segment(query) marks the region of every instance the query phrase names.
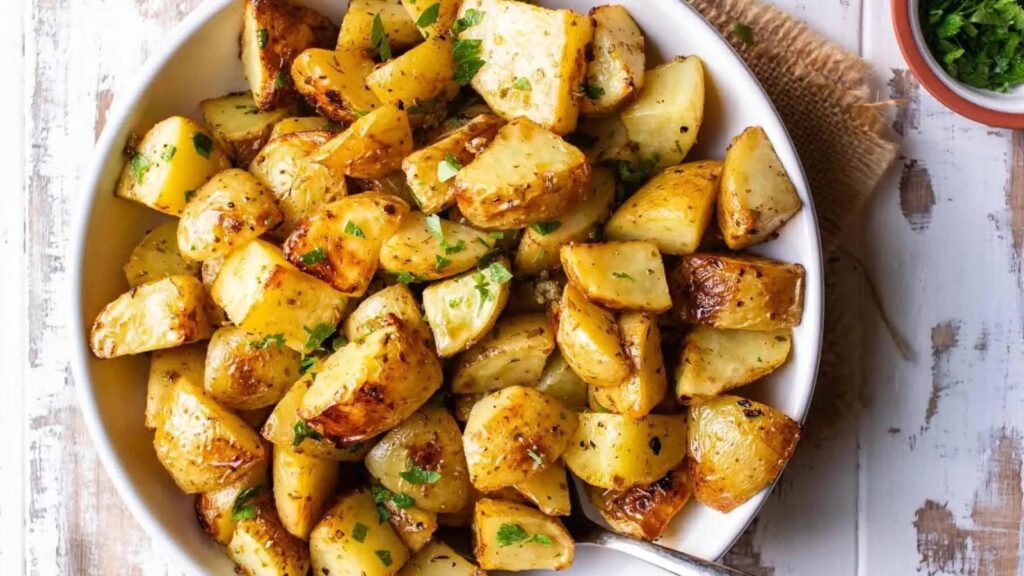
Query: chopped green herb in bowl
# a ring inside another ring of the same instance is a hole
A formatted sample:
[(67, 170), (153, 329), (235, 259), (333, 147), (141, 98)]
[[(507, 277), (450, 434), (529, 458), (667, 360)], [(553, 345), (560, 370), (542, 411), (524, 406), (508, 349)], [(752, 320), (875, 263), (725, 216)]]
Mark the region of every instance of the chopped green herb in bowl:
[(921, 0), (920, 9), (922, 31), (930, 50), (942, 68), (957, 81), (972, 87), (1000, 92), (1006, 92), (1024, 82), (1024, 5), (1020, 0)]

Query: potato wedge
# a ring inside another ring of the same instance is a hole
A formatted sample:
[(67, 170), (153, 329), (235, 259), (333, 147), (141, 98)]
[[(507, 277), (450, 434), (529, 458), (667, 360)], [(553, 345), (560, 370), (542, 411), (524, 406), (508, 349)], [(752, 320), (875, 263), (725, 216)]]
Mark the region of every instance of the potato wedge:
[(296, 133), (313, 131), (314, 132), (323, 131), (335, 133), (341, 130), (341, 126), (324, 117), (318, 116), (305, 116), (301, 117), (289, 117), (281, 120), (275, 124), (269, 137), (268, 142), (284, 135)]
[(450, 547), (442, 542), (436, 540), (427, 544), (412, 557), (399, 574), (399, 576), (486, 576), (486, 573), (471, 562), (463, 558)]
[(200, 525), (209, 536), (217, 543), (226, 546), (230, 543), (238, 521), (235, 517), (234, 508), (240, 494), (251, 488), (255, 488), (262, 492), (269, 483), (269, 456), (252, 467), (246, 475), (228, 486), (210, 491), (197, 494), (195, 503), (196, 515)]
[(381, 106), (381, 100), (366, 86), (366, 79), (374, 71), (374, 61), (363, 49), (341, 48), (334, 50), (312, 48), (304, 51), (296, 57), (291, 68), (291, 79), (299, 93), (319, 114), (335, 122), (350, 123)]
[(413, 151), (413, 138), (407, 112), (390, 105), (382, 105), (358, 119), (343, 132), (325, 144), (310, 159), (355, 178), (378, 178), (400, 168), (402, 159)]
[(470, 485), (460, 429), (452, 416), (442, 407), (426, 406), (386, 434), (367, 456), (365, 461), (368, 471), (389, 490), (413, 497), (417, 508), (437, 513), (456, 512), (465, 505)]
[(178, 246), (183, 255), (195, 261), (226, 256), (236, 248), (255, 239), (281, 222), (283, 216), (275, 201), (273, 194), (248, 172), (238, 169), (230, 169), (216, 175), (199, 189), (195, 196), (184, 209), (177, 230)]
[(583, 115), (602, 116), (611, 114), (643, 87), (645, 62), (645, 43), (643, 35), (625, 8), (618, 5), (604, 5), (591, 9), (590, 15), (594, 28), (591, 49), (592, 56), (587, 65), (584, 88), (584, 97), (579, 104)]
[(718, 222), (727, 245), (735, 251), (767, 240), (802, 207), (802, 203), (791, 180), (763, 129), (759, 127), (750, 127), (732, 140), (723, 164), (721, 190), (718, 200)]
[(575, 286), (590, 300), (612, 309), (625, 310), (635, 310), (658, 313), (670, 310), (672, 303), (661, 256), (654, 243), (643, 241), (626, 241), (589, 244), (574, 243), (565, 245), (560, 250), (562, 265), (570, 282)]
[(168, 393), (162, 416), (159, 420), (154, 439), (154, 446), (158, 458), (182, 491), (190, 494), (209, 491), (224, 487), (244, 477), (251, 468), (267, 457), (266, 450), (255, 431), (239, 417), (219, 405), (203, 392), (202, 388), (184, 379), (179, 379)]
[(679, 465), (686, 456), (687, 417), (680, 415), (650, 415), (638, 420), (612, 413), (581, 413), (579, 417), (579, 425), (563, 456), (565, 463), (572, 472), (587, 484), (606, 489), (621, 490), (632, 486), (654, 482)]
[(485, 15), (479, 22), (459, 33), (459, 41), (479, 41), (479, 57), (484, 63), (477, 73), (472, 76), (471, 85), (497, 114), (507, 120), (524, 117), (557, 134), (568, 134), (575, 130), (579, 110), (577, 91), (584, 78), (586, 66), (585, 49), (592, 37), (593, 31), (589, 17), (567, 10), (554, 10), (511, 0), (463, 0), (458, 17), (464, 17), (472, 9)]
[[(449, 207), (455, 202), (453, 173), (442, 171), (464, 166), (470, 163), (495, 135), (502, 122), (497, 116), (482, 113), (436, 142), (408, 155), (402, 162), (402, 169), (406, 176), (408, 184), (421, 210), (428, 214), (436, 213)], [(448, 157), (454, 158), (454, 164)]]
[(456, 277), (432, 284), (423, 290), (423, 304), (427, 321), (433, 333), (437, 354), (443, 358), (450, 357), (469, 348), (484, 339), (494, 326), (508, 300), (511, 276), (506, 258), (500, 258), (481, 271), (471, 271)]
[(535, 505), (544, 513), (550, 516), (565, 516), (571, 513), (571, 503), (565, 466), (561, 461), (557, 461), (536, 474), (514, 485), (515, 489)]
[(339, 324), (347, 299), (329, 285), (298, 270), (285, 259), (280, 249), (262, 240), (255, 240), (235, 251), (225, 261), (212, 289), (212, 295), (216, 303), (222, 307), (232, 322), (239, 327), (264, 334), (283, 334), (287, 346), (297, 351), (308, 352), (309, 333), (322, 325), (332, 328)]
[(705, 93), (703, 64), (696, 55), (668, 62), (646, 72), (643, 88), (632, 103), (622, 110), (621, 117), (631, 141), (637, 144), (639, 157), (652, 160), (657, 168), (663, 168), (681, 163), (695, 142), (703, 118)]
[(472, 227), (442, 219), (435, 215), (427, 216), (420, 212), (412, 211), (403, 219), (398, 229), (381, 247), (380, 262), (383, 269), (390, 273), (398, 276), (399, 281), (406, 282), (435, 280), (459, 274), (473, 268), (481, 259), (495, 248), (496, 242), (489, 234)]
[(454, 180), (455, 195), (460, 211), (476, 226), (492, 229), (522, 228), (538, 222), (554, 220), (564, 215), (588, 194), (590, 179), (590, 167), (583, 153), (553, 133), (525, 118), (517, 118), (500, 128), (491, 144), (470, 163), (459, 171)]
[(374, 19), (379, 16), (388, 44), (393, 51), (399, 51), (412, 47), (421, 41), (423, 37), (400, 0), (352, 0), (343, 19), (337, 45), (339, 49), (346, 47), (362, 50), (374, 49), (371, 40)]
[(620, 339), (619, 328), (612, 313), (588, 301), (574, 284), (566, 284), (558, 309), (559, 317), (556, 341), (562, 356), (575, 374), (586, 383), (596, 386), (615, 386), (630, 378), (632, 367)]
[(243, 519), (238, 522), (227, 549), (228, 555), (237, 565), (238, 573), (245, 576), (290, 576), (307, 574), (310, 567), (310, 553), (305, 543), (287, 532), (269, 499), (260, 499), (259, 503), (249, 504), (257, 509), (252, 517)]
[(145, 413), (145, 427), (151, 429), (156, 428), (162, 415), (167, 393), (171, 390), (178, 379), (184, 379), (199, 387), (203, 387), (204, 377), (204, 365), (206, 357), (206, 343), (196, 343), (162, 350), (153, 351), (150, 357), (150, 365), (147, 383), (147, 395)]
[(587, 384), (580, 379), (568, 364), (560, 352), (556, 350), (548, 358), (540, 378), (535, 387), (538, 390), (558, 400), (569, 409), (574, 410), (585, 408), (587, 404)]
[(608, 490), (587, 486), (587, 493), (591, 501), (614, 531), (633, 537), (650, 541), (656, 540), (676, 515), (688, 501), (691, 495), (691, 489), (686, 466), (682, 465), (651, 484), (633, 486), (625, 490)]
[(134, 287), (104, 307), (93, 323), (90, 334), (90, 348), (97, 358), (110, 358), (169, 348), (208, 338), (213, 333), (204, 311), (205, 292), (201, 283), (195, 276), (175, 275)]
[(414, 553), (423, 548), (432, 538), (438, 527), (437, 513), (426, 511), (416, 507), (400, 507), (395, 503), (394, 498), (390, 491), (379, 486), (372, 486), (375, 500), (379, 500), (378, 493), (386, 492), (393, 498), (382, 502), (378, 502), (378, 506), (383, 506), (388, 514), (388, 520), (400, 538), (410, 549)]
[(117, 196), (143, 204), (155, 210), (174, 216), (180, 216), (193, 193), (217, 173), (230, 168), (230, 160), (205, 129), (192, 120), (179, 116), (173, 116), (154, 125), (136, 146), (122, 172), (115, 192)]
[[(429, 39), (449, 32), (458, 15), (461, 0), (433, 0), (429, 2), (417, 2), (417, 0), (402, 0), (402, 4), (425, 38)], [(433, 8), (434, 4), (437, 4), (437, 8)]]
[(604, 229), (605, 238), (609, 240), (646, 240), (654, 243), (662, 253), (677, 255), (691, 254), (699, 249), (701, 241), (712, 219), (722, 171), (722, 162), (708, 160), (692, 162), (669, 168), (657, 174), (624, 202), (609, 219)]
[(338, 462), (298, 453), (287, 446), (273, 446), (273, 492), (275, 504), (282, 526), (295, 537), (306, 540), (315, 525), (320, 519), (340, 480), (340, 468)]
[(566, 447), (576, 428), (577, 420), (576, 414), (568, 410), (557, 401), (531, 388), (512, 386), (495, 392), (480, 400), (473, 408), (463, 434), (463, 441), (472, 485), (483, 492), (495, 490), (522, 482), (557, 460)]
[(359, 488), (345, 495), (332, 506), (310, 534), (310, 549), (314, 574), (382, 576), (392, 576), (398, 573), (410, 556), (410, 551), (390, 525), (379, 521), (376, 505), (369, 491), (364, 488)]
[(500, 319), (488, 336), (458, 356), (455, 362), (451, 377), (451, 389), (454, 394), (486, 393), (510, 386), (534, 386), (540, 379), (548, 356), (555, 348), (554, 333), (544, 313), (507, 316)]
[(206, 393), (223, 405), (236, 410), (252, 410), (276, 404), (285, 394), (299, 377), (300, 355), (295, 351), (285, 347), (283, 334), (266, 335), (231, 326), (218, 329), (210, 339), (206, 359), (204, 385)]
[(718, 511), (729, 512), (772, 483), (777, 477), (793, 453), (801, 433), (800, 425), (780, 411), (760, 403), (734, 396), (723, 395), (694, 402), (690, 407), (688, 440), (691, 459), (689, 471), (693, 481), (694, 496), (700, 502)]
[(178, 248), (177, 237), (178, 221), (168, 221), (150, 230), (134, 248), (124, 268), (129, 287), (133, 287), (170, 276), (179, 275), (199, 276), (201, 264), (182, 255)]
[(241, 38), (241, 57), (245, 73), (258, 108), (267, 111), (292, 104), (297, 97), (289, 77), (289, 69), (296, 57), (305, 49), (317, 47), (331, 47), (338, 30), (329, 19), (312, 9), (295, 4), (288, 0), (246, 0), (245, 5)]
[(419, 303), (406, 285), (396, 284), (383, 289), (366, 298), (346, 319), (343, 326), (343, 331), (348, 340), (355, 340), (365, 335), (376, 326), (378, 319), (394, 313), (405, 325), (416, 333), (428, 348), (433, 348), (433, 337)]
[(293, 113), (292, 109), (285, 107), (262, 112), (256, 105), (251, 91), (233, 93), (199, 102), (204, 121), (210, 128), (215, 141), (238, 166), (247, 166), (269, 139), (276, 124)]
[(566, 137), (583, 151), (591, 163), (601, 162), (625, 162), (631, 165), (639, 161), (639, 148), (637, 144), (631, 141), (625, 125), (619, 115), (598, 118), (590, 117), (581, 119), (576, 133)]
[(305, 394), (298, 414), (321, 434), (331, 439), (351, 442), (365, 440), (394, 427), (415, 412), (441, 386), (442, 376), (439, 360), (397, 316), (390, 315), (380, 320), (377, 330), (343, 347), (324, 361), (313, 384)]
[(589, 391), (590, 399), (600, 406), (613, 412), (637, 419), (643, 418), (664, 399), (667, 388), (667, 380), (662, 355), (660, 334), (656, 317), (641, 313), (625, 313), (619, 319), (620, 336), (633, 368), (630, 378), (617, 385), (609, 386), (592, 386)]
[(301, 222), (284, 243), (284, 254), (289, 261), (301, 270), (328, 283), (344, 295), (358, 297), (365, 293), (378, 267), (381, 246), (397, 229), (402, 218), (409, 210), (409, 205), (395, 196), (383, 193), (365, 192), (324, 205)]
[(459, 91), (459, 85), (452, 79), (455, 72), (451, 40), (443, 35), (430, 38), (396, 58), (386, 61), (367, 76), (364, 82), (380, 101), (408, 111), (414, 124), (419, 124), (427, 116), (436, 116), (445, 109), (446, 105)]
[(488, 570), (558, 570), (566, 568), (573, 563), (575, 545), (572, 538), (559, 520), (527, 506), (488, 498), (477, 501), (472, 526), (475, 556), (481, 567)]
[(686, 336), (675, 378), (676, 397), (685, 402), (694, 397), (715, 396), (752, 382), (772, 372), (785, 362), (791, 349), (791, 335), (789, 330), (779, 330), (763, 332), (740, 330), (722, 330), (707, 326), (697, 326)]
[(804, 270), (800, 264), (790, 264), (759, 257), (697, 253), (682, 258), (670, 278), (676, 309), (683, 320), (695, 324), (712, 326), (717, 328), (766, 331), (791, 328), (799, 324), (802, 318)]

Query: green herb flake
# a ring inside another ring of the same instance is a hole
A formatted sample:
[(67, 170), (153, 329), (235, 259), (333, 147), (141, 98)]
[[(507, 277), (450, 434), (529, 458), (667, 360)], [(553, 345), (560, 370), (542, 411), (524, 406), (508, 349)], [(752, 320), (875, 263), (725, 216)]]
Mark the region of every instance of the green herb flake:
[(390, 45), (381, 16), (379, 13), (374, 16), (372, 23), (370, 43), (372, 48), (376, 49), (382, 60), (385, 61), (390, 60), (392, 56)]
[(505, 284), (513, 278), (513, 274), (500, 262), (492, 262), (487, 269), (491, 279), (491, 281), (499, 285)]
[(375, 550), (375, 554), (386, 568), (392, 566), (392, 559), (390, 551), (386, 550)]
[(528, 91), (532, 90), (532, 86), (528, 78), (524, 77), (518, 77), (512, 85), (513, 89)]
[(480, 10), (469, 8), (471, 9), (466, 10), (465, 15), (455, 21), (452, 27), (452, 32), (457, 35), (469, 28), (481, 23), (486, 13)]
[(451, 263), (450, 259), (440, 255), (435, 255), (436, 262), (435, 265), (435, 270), (441, 271), (448, 267)]
[(413, 274), (405, 271), (400, 271), (396, 274), (395, 278), (398, 283), (404, 284), (408, 284), (413, 283), (416, 279)]
[(304, 374), (314, 367), (318, 361), (318, 358), (314, 356), (305, 356), (301, 359), (300, 366), (300, 374)]
[(399, 476), (404, 480), (412, 484), (418, 485), (429, 484), (436, 484), (441, 478), (440, 472), (426, 470), (418, 466), (411, 459), (407, 461), (407, 470), (400, 472)]
[(535, 534), (530, 540), (531, 542), (540, 544), (545, 546), (549, 546), (553, 545), (553, 541), (549, 536), (542, 534)]
[(750, 45), (754, 44), (754, 37), (752, 28), (744, 23), (736, 20), (732, 25), (732, 30), (739, 40), (745, 44)]
[(462, 164), (451, 154), (447, 154), (443, 160), (437, 164), (437, 176), (440, 182), (447, 182), (456, 176), (459, 170), (463, 168)]
[(547, 235), (560, 228), (561, 224), (559, 221), (547, 221), (545, 222), (538, 222), (531, 225), (531, 229), (541, 235)]
[(419, 16), (416, 21), (416, 25), (420, 28), (425, 28), (435, 23), (438, 19), (440, 11), (440, 3), (435, 2), (426, 8)]
[(345, 222), (344, 229), (344, 233), (354, 237), (361, 238), (365, 238), (365, 233), (358, 225), (353, 222), (349, 220)]
[(146, 156), (140, 153), (135, 153), (130, 160), (130, 165), (136, 181), (140, 185), (144, 182), (144, 177), (151, 167), (151, 163)]
[(585, 83), (580, 86), (581, 90), (586, 97), (592, 100), (597, 99), (605, 95), (605, 90), (600, 86), (595, 84), (589, 83)]
[(529, 457), (533, 460), (540, 466), (544, 466), (544, 460), (543, 455), (542, 455), (532, 448), (526, 450)]
[(335, 331), (335, 327), (325, 324), (319, 324), (311, 329), (303, 325), (303, 330), (308, 334), (308, 338), (304, 348), (307, 353), (312, 352), (320, 348), (321, 344)]
[(286, 87), (289, 83), (289, 79), (286, 71), (283, 69), (279, 71), (279, 72), (275, 79), (274, 84), (274, 88), (279, 89)]
[(630, 281), (634, 281), (635, 279), (627, 273), (623, 272), (612, 272), (612, 276), (616, 278)]
[(414, 498), (404, 493), (395, 493), (392, 497), (392, 501), (398, 508), (402, 509), (406, 509), (411, 507), (415, 505), (415, 501)]
[(305, 439), (317, 440), (323, 440), (323, 435), (313, 428), (304, 420), (297, 420), (293, 427), (293, 436), (292, 447), (298, 447)]
[(462, 298), (457, 298), (448, 301), (448, 307), (452, 309), (455, 309), (462, 305), (463, 300)]
[(484, 275), (479, 272), (475, 272), (472, 277), (475, 282), (475, 288), (479, 295), (479, 304), (478, 311), (482, 309), (485, 304), (490, 298), (489, 285)]
[(490, 239), (491, 238), (495, 240), (500, 240), (505, 238), (505, 234), (504, 231), (499, 230), (497, 231), (493, 231), (489, 232)]
[(322, 247), (318, 247), (308, 252), (307, 252), (300, 257), (302, 263), (306, 266), (312, 266), (325, 260), (327, 256), (325, 251)]
[(463, 240), (459, 240), (455, 245), (449, 245), (446, 241), (442, 242), (442, 247), (445, 251), (446, 255), (456, 254), (462, 252), (466, 249), (466, 245)]
[(177, 150), (176, 146), (167, 144), (169, 145), (164, 145), (161, 155), (162, 160), (166, 162), (170, 162), (175, 155)]
[(255, 518), (257, 514), (257, 508), (252, 502), (255, 496), (262, 490), (262, 486), (253, 486), (243, 490), (237, 495), (232, 507), (232, 519), (238, 521)]
[(482, 40), (477, 39), (469, 39), (465, 40), (456, 40), (453, 45), (453, 58), (456, 64), (456, 69), (453, 75), (453, 80), (460, 85), (464, 86), (468, 85), (475, 75), (485, 63), (480, 57)]
[(363, 543), (368, 533), (369, 528), (365, 525), (361, 523), (356, 522), (353, 528), (352, 533), (352, 538), (358, 542)]
[(258, 29), (256, 35), (258, 46), (261, 49), (265, 48), (268, 44), (269, 40), (269, 32), (266, 28)]
[(250, 342), (250, 348), (257, 349), (266, 349), (273, 345), (279, 348), (283, 347), (285, 343), (285, 338), (283, 333), (277, 333), (275, 334), (268, 335), (261, 339)]
[(1019, 0), (923, 0), (920, 4), (921, 23), (929, 49), (949, 75), (969, 86), (1003, 93), (1024, 82), (1024, 7)]
[(513, 523), (502, 523), (499, 528), (496, 535), (496, 541), (500, 547), (504, 547), (525, 542), (529, 536), (527, 532), (519, 524)]
[(213, 149), (213, 142), (211, 138), (205, 134), (201, 133), (194, 133), (192, 140), (193, 144), (196, 151), (199, 155), (207, 159), (210, 159)]
[(341, 334), (339, 334), (332, 340), (331, 345), (332, 351), (336, 351), (346, 346), (349, 342), (348, 338)]

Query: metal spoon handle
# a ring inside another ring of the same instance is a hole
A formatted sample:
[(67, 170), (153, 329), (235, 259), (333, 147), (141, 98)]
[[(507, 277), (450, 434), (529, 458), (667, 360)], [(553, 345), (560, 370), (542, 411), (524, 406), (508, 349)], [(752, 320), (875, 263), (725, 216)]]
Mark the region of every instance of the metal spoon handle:
[(750, 576), (745, 573), (722, 565), (704, 560), (685, 553), (674, 550), (655, 544), (626, 537), (603, 530), (593, 541), (593, 545), (601, 546), (622, 552), (678, 575), (685, 576)]

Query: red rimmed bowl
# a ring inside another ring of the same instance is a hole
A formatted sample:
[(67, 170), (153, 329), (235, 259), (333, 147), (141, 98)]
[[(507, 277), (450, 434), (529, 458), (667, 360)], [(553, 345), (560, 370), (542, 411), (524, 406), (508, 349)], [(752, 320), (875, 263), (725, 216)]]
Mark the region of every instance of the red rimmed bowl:
[(930, 94), (952, 111), (971, 120), (994, 127), (1015, 128), (1024, 128), (1024, 85), (1004, 93), (975, 88), (961, 83), (949, 75), (938, 62), (927, 45), (921, 24), (920, 11), (921, 0), (892, 0), (892, 16), (896, 37), (902, 53), (911, 71)]

